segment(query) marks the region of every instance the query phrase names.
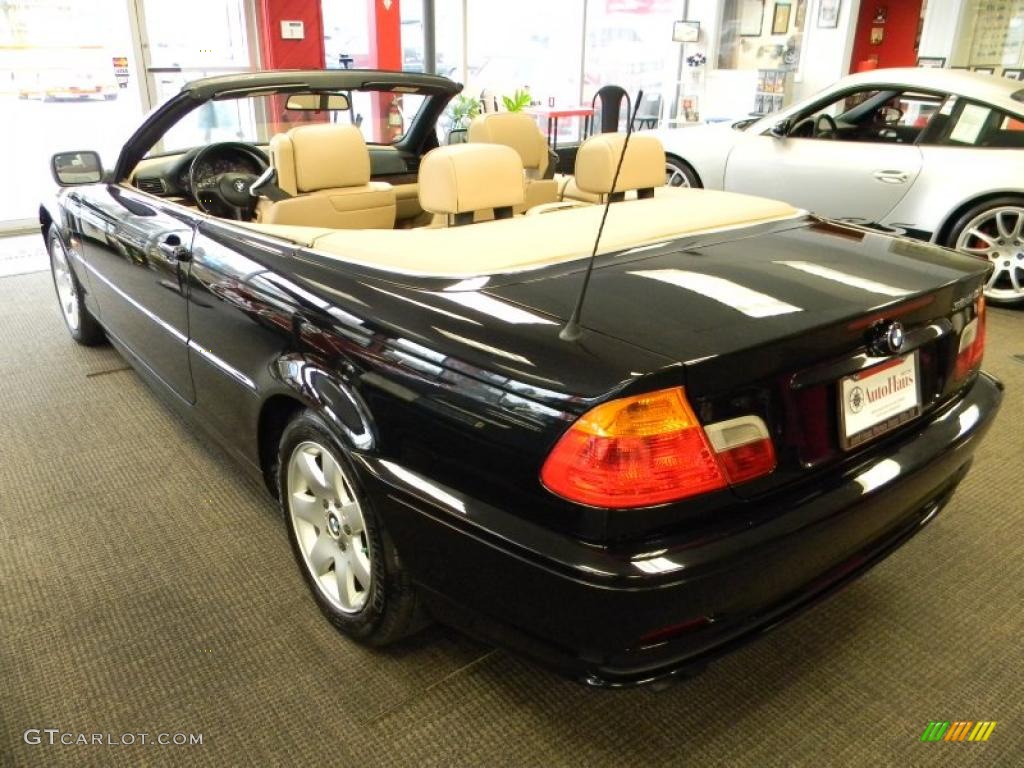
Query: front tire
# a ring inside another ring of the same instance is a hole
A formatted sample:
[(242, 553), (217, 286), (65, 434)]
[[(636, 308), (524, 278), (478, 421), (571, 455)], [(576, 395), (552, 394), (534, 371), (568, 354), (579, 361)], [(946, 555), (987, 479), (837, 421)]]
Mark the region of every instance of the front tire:
[(105, 339), (102, 327), (89, 311), (85, 304), (82, 288), (70, 265), (68, 254), (54, 226), (52, 224), (48, 230), (47, 245), (50, 258), (51, 272), (63, 318), (69, 333), (76, 342), (84, 346), (92, 346), (102, 343)]
[(666, 185), (670, 187), (680, 187), (701, 188), (702, 184), (694, 169), (686, 161), (671, 155), (666, 155)]
[(416, 593), (386, 529), (359, 483), (353, 464), (318, 415), (308, 410), (296, 417), (284, 430), (279, 446), (276, 475), (280, 505), (295, 558), (318, 606), (331, 623), (343, 633), (363, 643), (383, 647), (417, 631), (424, 623)]
[(994, 271), (984, 289), (986, 299), (993, 304), (1018, 305), (1024, 302), (1024, 198), (1007, 196), (983, 202), (966, 211), (954, 224), (946, 241), (947, 246), (988, 261), (993, 265)]

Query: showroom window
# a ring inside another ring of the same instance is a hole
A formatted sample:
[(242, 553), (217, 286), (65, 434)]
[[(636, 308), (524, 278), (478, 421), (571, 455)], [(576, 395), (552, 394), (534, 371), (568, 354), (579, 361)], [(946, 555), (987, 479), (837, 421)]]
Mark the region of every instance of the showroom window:
[(464, 83), (466, 79), (466, 72), (465, 68), (466, 54), (464, 31), (465, 17), (464, 12), (465, 0), (435, 0), (435, 71), (439, 74)]
[(674, 0), (653, 0), (647, 3), (610, 0), (587, 3), (586, 34), (583, 92), (584, 103), (589, 103), (598, 89), (604, 85), (613, 84), (623, 87), (632, 98), (640, 89), (658, 105), (654, 112), (664, 114), (664, 105), (673, 98), (679, 73), (680, 44), (672, 41), (673, 23), (681, 18), (683, 4)]
[(366, 0), (321, 0), (324, 35), (325, 62), (328, 69), (349, 67), (354, 68), (366, 68), (370, 66), (370, 29), (369, 6)]
[(496, 98), (501, 105), (503, 96), (513, 97), (517, 90), (528, 90), (532, 100), (560, 106), (578, 105), (580, 97), (582, 50), (583, 0), (564, 0), (554, 3), (549, 0), (519, 0), (514, 5), (496, 4), (489, 0), (468, 0), (466, 5), (467, 53), (466, 93), (470, 95), (484, 94)]

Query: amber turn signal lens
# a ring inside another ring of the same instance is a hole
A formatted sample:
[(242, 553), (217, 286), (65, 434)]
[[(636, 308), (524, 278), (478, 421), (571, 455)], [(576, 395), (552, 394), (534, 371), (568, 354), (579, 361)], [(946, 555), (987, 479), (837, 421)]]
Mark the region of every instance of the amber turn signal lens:
[(580, 418), (558, 442), (546, 461), (541, 474), (542, 481), (549, 490), (572, 501), (595, 506), (614, 508), (650, 506), (726, 487), (726, 478), (704, 432), (686, 399), (682, 388), (672, 388), (611, 401), (595, 408)]

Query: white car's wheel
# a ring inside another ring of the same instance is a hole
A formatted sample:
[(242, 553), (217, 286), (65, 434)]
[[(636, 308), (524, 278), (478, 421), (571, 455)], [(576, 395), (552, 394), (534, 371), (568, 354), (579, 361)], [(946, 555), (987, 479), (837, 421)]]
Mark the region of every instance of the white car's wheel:
[(670, 187), (688, 187), (699, 188), (703, 186), (693, 168), (683, 160), (670, 155), (666, 157), (666, 185)]
[(994, 270), (985, 287), (985, 298), (993, 303), (1014, 304), (1024, 302), (1024, 200), (1005, 198), (986, 202), (966, 212), (953, 228), (948, 244), (957, 249), (991, 262)]

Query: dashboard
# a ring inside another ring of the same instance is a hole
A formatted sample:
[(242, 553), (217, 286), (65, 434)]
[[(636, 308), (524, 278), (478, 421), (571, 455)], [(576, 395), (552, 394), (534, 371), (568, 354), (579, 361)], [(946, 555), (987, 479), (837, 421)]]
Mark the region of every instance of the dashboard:
[[(145, 192), (163, 197), (169, 197), (193, 199), (190, 178), (193, 164), (197, 156), (205, 147), (199, 147), (179, 155), (158, 156), (143, 160), (133, 179), (134, 186)], [(259, 175), (270, 161), (259, 147), (240, 144), (226, 144), (200, 158), (200, 166), (194, 169), (195, 182), (200, 186), (210, 183), (226, 172)]]

